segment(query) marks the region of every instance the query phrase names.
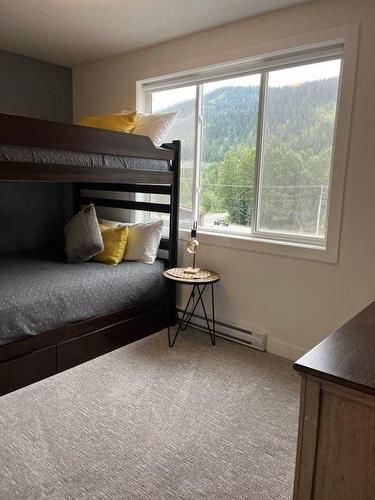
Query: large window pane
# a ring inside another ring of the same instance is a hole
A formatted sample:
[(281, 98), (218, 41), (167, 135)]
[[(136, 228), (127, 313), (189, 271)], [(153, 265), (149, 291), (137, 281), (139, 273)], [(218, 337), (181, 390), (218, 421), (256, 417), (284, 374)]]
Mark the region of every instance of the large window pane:
[[(174, 140), (181, 140), (182, 144), (181, 155), (181, 162), (180, 203), (180, 209), (179, 216), (181, 225), (191, 226), (192, 222), (192, 195), (193, 183), (194, 151), (195, 135), (196, 85), (186, 87), (162, 91), (152, 93), (152, 113), (160, 113), (177, 112), (175, 119), (167, 137), (166, 142)], [(158, 199), (157, 195), (153, 195), (152, 201), (158, 202), (165, 202)]]
[(203, 84), (203, 106), (202, 115), (203, 119), (201, 157), (200, 199), (199, 210), (199, 224), (205, 228), (218, 229), (233, 232), (248, 232), (251, 225), (253, 201), (256, 139), (260, 80), (260, 75), (251, 75)]
[(269, 72), (266, 96), (261, 174), (259, 218), (259, 231), (265, 231), (298, 235), (324, 237), (326, 233), (327, 213), (330, 171), (341, 61), (333, 60)]

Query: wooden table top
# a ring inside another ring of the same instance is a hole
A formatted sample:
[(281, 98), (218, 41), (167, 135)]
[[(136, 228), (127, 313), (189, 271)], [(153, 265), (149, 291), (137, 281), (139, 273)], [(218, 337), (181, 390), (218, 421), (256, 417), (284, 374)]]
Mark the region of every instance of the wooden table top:
[[(188, 284), (192, 285), (197, 284), (206, 284), (215, 283), (220, 280), (220, 275), (217, 273), (213, 271), (209, 271), (210, 275), (208, 277), (200, 278), (190, 278), (182, 277), (182, 278), (171, 275), (166, 271), (163, 272), (164, 277), (173, 281), (178, 282), (184, 284)], [(208, 271), (208, 270), (201, 270), (204, 271)]]
[(357, 390), (375, 395), (375, 302), (373, 302), (340, 328), (295, 362), (293, 366), (298, 371), (331, 381)]

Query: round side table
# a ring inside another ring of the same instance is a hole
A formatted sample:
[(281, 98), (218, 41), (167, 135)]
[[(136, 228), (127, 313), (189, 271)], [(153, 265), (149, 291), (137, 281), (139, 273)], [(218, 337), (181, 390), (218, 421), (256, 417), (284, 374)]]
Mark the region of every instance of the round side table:
[[(168, 326), (168, 342), (170, 347), (173, 347), (180, 331), (186, 330), (199, 303), (201, 304), (208, 331), (211, 339), (212, 345), (215, 345), (216, 339), (215, 314), (214, 293), (214, 284), (220, 280), (220, 275), (213, 271), (209, 271), (210, 275), (206, 277), (179, 277), (169, 274), (168, 270), (163, 272), (164, 278), (183, 285), (191, 285), (192, 289), (184, 311), (180, 320), (178, 317), (178, 327), (172, 342), (169, 321), (168, 299), (167, 302)], [(210, 320), (208, 319), (205, 304), (203, 298), (204, 291), (209, 284), (211, 288), (212, 318), (211, 322), (212, 326), (210, 324)], [(176, 271), (183, 273), (183, 268), (176, 269)], [(188, 310), (191, 302), (192, 302), (192, 306), (190, 312)]]

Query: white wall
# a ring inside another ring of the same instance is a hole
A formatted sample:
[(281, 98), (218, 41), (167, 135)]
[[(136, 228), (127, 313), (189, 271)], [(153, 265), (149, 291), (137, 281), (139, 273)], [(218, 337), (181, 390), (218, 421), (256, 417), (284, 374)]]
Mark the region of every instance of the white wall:
[(201, 247), (198, 264), (214, 268), (222, 274), (222, 280), (218, 287), (217, 300), (217, 314), (222, 320), (268, 333), (269, 339), (269, 350), (292, 359), (314, 345), (365, 306), (375, 298), (375, 168), (373, 147), (375, 143), (375, 0), (320, 0), (311, 3), (257, 17), (109, 59), (76, 67), (73, 72), (74, 117), (77, 121), (82, 115), (114, 112), (135, 106), (135, 80), (229, 60), (231, 54), (238, 53), (251, 55), (253, 46), (290, 36), (351, 23), (360, 23), (358, 66), (354, 102), (338, 264), (331, 264), (207, 245)]

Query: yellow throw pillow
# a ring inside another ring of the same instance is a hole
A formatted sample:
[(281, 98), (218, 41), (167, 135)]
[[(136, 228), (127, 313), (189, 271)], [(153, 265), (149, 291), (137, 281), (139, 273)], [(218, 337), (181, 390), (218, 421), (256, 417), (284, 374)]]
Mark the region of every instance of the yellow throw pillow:
[(100, 223), (99, 225), (104, 244), (104, 250), (96, 255), (93, 259), (94, 261), (106, 264), (116, 265), (120, 263), (123, 259), (128, 237), (128, 230), (127, 226), (111, 228)]
[(116, 131), (121, 132), (131, 132), (134, 128), (136, 124), (137, 116), (136, 112), (125, 114), (115, 114), (97, 117), (93, 116), (87, 116), (80, 120), (79, 124), (83, 126), (96, 128)]

